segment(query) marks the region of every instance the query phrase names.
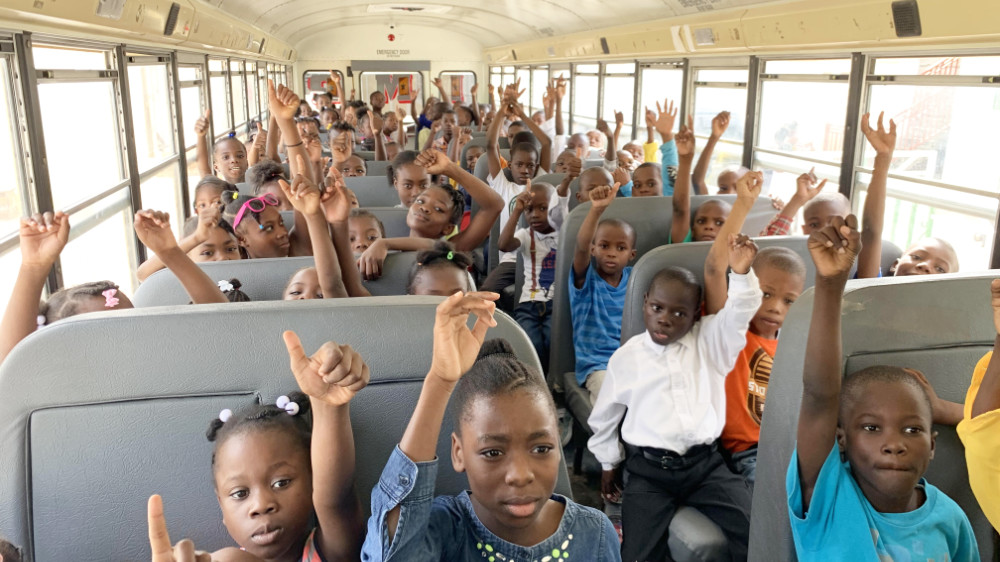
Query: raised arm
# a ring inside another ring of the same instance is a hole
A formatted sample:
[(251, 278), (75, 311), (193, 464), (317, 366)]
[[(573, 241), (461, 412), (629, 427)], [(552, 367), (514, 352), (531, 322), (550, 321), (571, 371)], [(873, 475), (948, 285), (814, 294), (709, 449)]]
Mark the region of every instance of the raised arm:
[(321, 194), (318, 187), (300, 174), (296, 174), (291, 185), (280, 179), (279, 184), (286, 197), (292, 204), (297, 214), (303, 217), (308, 231), (317, 275), (324, 298), (340, 298), (347, 297), (348, 293), (343, 281), (343, 276), (330, 232), (330, 227), (325, 218), (321, 200)]
[(426, 151), (417, 157), (416, 163), (425, 167), (429, 174), (443, 174), (455, 180), (459, 185), (463, 186), (471, 197), (479, 206), (479, 212), (473, 216), (467, 228), (450, 239), (456, 250), (469, 252), (478, 247), (485, 241), (502, 211), (505, 203), (501, 197), (484, 182), (462, 168), (456, 163), (448, 159), (446, 155), (438, 151)]
[(277, 148), (281, 142), (281, 131), (277, 124), (277, 120), (272, 112), (269, 116), (269, 122), (268, 131), (266, 137), (266, 142), (265, 153), (267, 158), (279, 163), (281, 162), (281, 157)]
[(401, 151), (406, 149), (407, 136), (405, 123), (406, 111), (402, 108), (397, 108), (396, 110), (398, 123), (397, 132), (397, 143), (399, 146), (399, 150)]
[(38, 304), (48, 275), (68, 240), (70, 228), (68, 215), (61, 212), (49, 212), (21, 218), (19, 230), (21, 262), (11, 295), (0, 324), (0, 364), (18, 343), (37, 329), (39, 310)]
[(561, 75), (556, 79), (555, 94), (555, 131), (556, 135), (561, 135), (565, 134), (565, 130), (563, 118), (562, 105), (566, 92), (566, 88), (567, 80)]
[(349, 405), (355, 394), (366, 386), (370, 378), (369, 368), (361, 356), (348, 345), (326, 342), (312, 357), (307, 357), (297, 334), (287, 330), (283, 335), (290, 362), (290, 367), (302, 392), (309, 396), (312, 414), (311, 452), (313, 497), (313, 506), (318, 522), (315, 539), (325, 561), (358, 560), (364, 523), (360, 502), (355, 492), (355, 446), (350, 420)]
[(208, 142), (208, 135), (210, 128), (210, 121), (211, 109), (206, 109), (204, 115), (198, 118), (195, 123), (194, 130), (196, 137), (196, 144), (197, 164), (199, 173), (202, 177), (214, 175), (213, 165)]
[(696, 190), (700, 193), (709, 193), (705, 180), (706, 175), (714, 148), (721, 137), (727, 129), (730, 121), (730, 113), (727, 111), (722, 111), (713, 118), (711, 124), (711, 133), (699, 157), (693, 173), (693, 184)]
[(856, 216), (849, 215), (846, 220), (835, 216), (831, 224), (811, 234), (808, 241), (809, 250), (816, 267), (815, 296), (805, 355), (808, 359), (803, 368), (803, 390), (797, 434), (798, 467), (803, 497), (803, 509), (807, 511), (821, 468), (835, 443), (842, 375), (841, 307), (844, 289), (850, 270), (861, 248)]
[(531, 202), (530, 180), (526, 183), (524, 191), (515, 198), (515, 204), (511, 212), (507, 222), (501, 232), (498, 242), (498, 247), (501, 252), (512, 252), (520, 248), (521, 244), (519, 239), (514, 236), (518, 228), (518, 224), (525, 209)]
[[(622, 112), (616, 110), (614, 112), (616, 125), (615, 126), (614, 133), (613, 137), (615, 150), (617, 151), (618, 147), (622, 146), (620, 143), (620, 135), (624, 125), (624, 116)], [(611, 146), (609, 142), (609, 151)]]
[(346, 103), (344, 97), (344, 92), (340, 77), (335, 71), (331, 70), (330, 73), (330, 78), (333, 85), (333, 93), (337, 100), (337, 102), (333, 102), (334, 106), (338, 101), (342, 108), (346, 107)]
[(351, 248), (348, 233), (348, 222), (351, 205), (347, 195), (342, 174), (332, 165), (325, 180), (321, 200), (327, 221), (332, 227), (335, 250), (345, 289), (349, 297), (371, 296), (369, 291), (362, 284), (361, 275)]
[(678, 160), (678, 166), (677, 183), (674, 187), (672, 198), (672, 206), (673, 210), (670, 243), (682, 243), (690, 231), (691, 216), (690, 201), (690, 186), (691, 180), (690, 169), (695, 148), (695, 143), (693, 133), (690, 128), (683, 126), (676, 138), (676, 149)]
[(442, 81), (440, 77), (438, 77), (433, 79), (433, 83), (439, 92), (441, 101), (443, 102), (450, 108), (452, 107), (452, 103), (450, 94), (446, 91)]
[[(382, 132), (383, 122), (381, 115), (369, 109), (368, 113), (370, 129), (375, 141), (375, 160), (386, 160), (384, 136)], [(402, 125), (400, 122), (400, 128)]]
[(729, 216), (717, 235), (710, 249), (704, 265), (705, 287), (705, 313), (709, 315), (717, 313), (726, 303), (728, 291), (726, 276), (727, 266), (729, 262), (728, 247), (731, 235), (739, 234), (748, 215), (761, 191), (763, 183), (763, 173), (750, 171), (742, 176), (736, 185), (737, 197)]
[(134, 217), (134, 228), (140, 241), (159, 257), (166, 266), (175, 274), (194, 304), (217, 303), (225, 303), (229, 301), (215, 282), (184, 253), (178, 245), (169, 224), (169, 214), (151, 210), (140, 210)]
[[(605, 152), (605, 162), (609, 163), (617, 163), (617, 147), (615, 134), (611, 129), (608, 123), (601, 118), (598, 118), (597, 123), (597, 130), (601, 132), (606, 137), (607, 145)], [(615, 164), (615, 169), (618, 166)]]
[(476, 124), (476, 130), (482, 130), (482, 117), (479, 106), (478, 97), (478, 83), (474, 83), (470, 89), (471, 99), (470, 108), (474, 116), (474, 120)]
[(502, 105), (497, 108), (495, 117), (491, 122), (487, 131), (486, 150), (486, 154), (489, 166), (489, 178), (495, 178), (500, 174), (502, 169), (501, 165), (499, 147), (498, 143), (500, 130), (503, 122), (507, 115), (508, 109), (506, 105)]
[(670, 100), (665, 100), (662, 109), (657, 101), (657, 112), (654, 124), (655, 128), (661, 137), (662, 143), (659, 148), (661, 156), (660, 161), (664, 195), (673, 195), (674, 188), (673, 180), (669, 172), (669, 166), (679, 166), (677, 151), (674, 140), (673, 127), (675, 123), (678, 111)]
[(551, 152), (552, 140), (541, 128), (535, 121), (528, 116), (524, 110), (523, 105), (515, 103), (514, 107), (517, 115), (540, 142), (541, 148), (539, 156), (540, 160), (539, 165), (541, 169), (547, 171), (551, 169)]
[(582, 288), (587, 270), (590, 265), (591, 257), (591, 247), (601, 216), (616, 196), (620, 186), (616, 184), (612, 186), (598, 186), (591, 189), (590, 194), (591, 206), (578, 232), (574, 255), (573, 266), (576, 288)]
[(796, 191), (789, 201), (768, 225), (763, 234), (768, 236), (789, 234), (791, 226), (799, 210), (821, 192), (827, 182), (824, 178), (819, 184), (812, 168), (810, 172), (801, 174), (797, 179)]
[[(181, 250), (186, 254), (209, 239), (214, 229), (219, 228), (218, 224), (222, 214), (218, 207), (210, 206), (198, 211), (198, 226), (192, 234), (180, 240), (178, 244)], [(137, 268), (137, 278), (141, 282), (157, 271), (167, 267), (156, 254), (150, 257)]]
[(267, 157), (266, 150), (267, 131), (264, 130), (262, 123), (258, 121), (256, 124), (257, 126), (257, 133), (254, 137), (251, 150), (248, 153), (248, 162), (249, 166), (254, 166), (263, 159)]
[(883, 125), (884, 112), (879, 114), (876, 130), (871, 128), (868, 113), (862, 117), (861, 128), (863, 133), (876, 152), (871, 181), (868, 187), (862, 217), (862, 228), (861, 233), (862, 249), (858, 259), (857, 278), (873, 278), (879, 276), (881, 259), (881, 244), (884, 221), (887, 180), (896, 141), (896, 124), (890, 119), (888, 132)]
[[(300, 169), (301, 165), (309, 162), (310, 158), (294, 120), (295, 111), (298, 109), (300, 100), (294, 92), (283, 85), (274, 86), (273, 81), (268, 80), (268, 100), (269, 110), (276, 120), (281, 132), (281, 136), (285, 144), (286, 154), (292, 175), (301, 174), (305, 176), (315, 183), (312, 170), (309, 166), (305, 166), (306, 169)], [(301, 161), (296, 157), (301, 156)]]

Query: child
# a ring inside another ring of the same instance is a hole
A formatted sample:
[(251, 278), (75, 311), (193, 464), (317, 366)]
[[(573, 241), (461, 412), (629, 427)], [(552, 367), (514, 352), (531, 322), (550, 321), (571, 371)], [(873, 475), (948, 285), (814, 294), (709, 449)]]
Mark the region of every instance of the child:
[(238, 191), (234, 185), (214, 176), (204, 176), (196, 185), (194, 192), (194, 210), (196, 214), (209, 207), (219, 207), (222, 203), (222, 193), (225, 191)]
[[(498, 243), (500, 251), (511, 252), (520, 249), (524, 264), (524, 281), (518, 303), (514, 311), (514, 317), (529, 336), (541, 362), (543, 373), (547, 373), (550, 344), (550, 331), (558, 232), (550, 223), (548, 206), (555, 192), (555, 187), (545, 183), (532, 184), (529, 179), (523, 192), (517, 197), (510, 218), (500, 234)], [(529, 228), (517, 228), (521, 217), (527, 211)]]
[(315, 266), (301, 269), (293, 275), (283, 293), (283, 300), (297, 300), (319, 298), (342, 298), (348, 296), (343, 280), (338, 258), (322, 206), (321, 194), (316, 186), (302, 175), (296, 175), (292, 185), (282, 180), (278, 181), (282, 190), (295, 207), (295, 211), (306, 218)]
[[(294, 375), (301, 391), (280, 397), (275, 405), (258, 404), (234, 412), (226, 408), (210, 424), (206, 437), (215, 444), (211, 463), (215, 487), (226, 529), (240, 548), (228, 547), (213, 554), (211, 559), (241, 556), (241, 550), (262, 560), (357, 560), (361, 533), (361, 509), (354, 491), (355, 451), (349, 413), (350, 400), (370, 381), (369, 369), (359, 354), (349, 346), (327, 342), (311, 357), (307, 357), (295, 332), (286, 331), (283, 336)], [(194, 561), (192, 541), (183, 541), (171, 549), (160, 496), (154, 495), (149, 498), (148, 514), (149, 533), (153, 562)], [(312, 410), (312, 430), (304, 417)], [(318, 526), (309, 529), (314, 516)]]
[(596, 187), (612, 185), (614, 182), (612, 174), (602, 167), (592, 167), (582, 170), (579, 176), (579, 189), (576, 195), (577, 200), (580, 204), (591, 200), (591, 193)]
[[(550, 393), (541, 374), (515, 358), (510, 344), (501, 339), (483, 343), (488, 327), (497, 325), (493, 317), (497, 293), (456, 293), (438, 305), (434, 331), (434, 356), (413, 416), (397, 448), (393, 452), (372, 495), (372, 510), (361, 558), (367, 562), (398, 560), (527, 560), (579, 558), (604, 562), (620, 560), (618, 541), (611, 523), (600, 513), (554, 493), (561, 455), (557, 418)], [(470, 490), (456, 496), (433, 497), (437, 467), (436, 450), (444, 413), (454, 393), (454, 431), (451, 438), (453, 469), (468, 474)], [(471, 313), (478, 317), (472, 330), (466, 324)]]
[(940, 274), (956, 272), (959, 268), (958, 258), (954, 248), (945, 240), (938, 238), (925, 238), (906, 249), (890, 268), (889, 273), (893, 276), (901, 276), (931, 274)]
[(693, 118), (689, 117), (687, 126), (681, 126), (681, 131), (677, 134), (675, 143), (678, 160), (676, 184), (672, 199), (673, 211), (673, 218), (670, 237), (667, 243), (698, 241), (714, 241), (725, 223), (731, 211), (731, 206), (725, 201), (713, 199), (703, 202), (696, 210), (691, 218), (690, 203), (691, 179), (690, 168), (695, 148), (693, 132)]
[(459, 292), (467, 292), (474, 291), (469, 274), (469, 270), (473, 262), (471, 257), (463, 252), (457, 252), (451, 244), (440, 240), (434, 244), (433, 248), (419, 252), (416, 257), (416, 261), (409, 272), (406, 294), (415, 295), (449, 296)]
[(1000, 280), (993, 280), (991, 284), (991, 303), (993, 311), (994, 325), (997, 335), (993, 351), (985, 355), (975, 367), (971, 385), (966, 396), (963, 418), (956, 429), (964, 445), (970, 485), (983, 511), (995, 529), (1000, 530), (1000, 464), (996, 463), (1000, 454), (1000, 359)]
[(274, 195), (279, 201), (279, 211), (288, 211), (293, 209), (292, 205), (285, 197), (279, 185), (279, 180), (287, 180), (286, 173), (282, 165), (272, 160), (265, 160), (249, 168), (246, 175), (251, 194), (258, 197), (267, 193)]
[(359, 209), (351, 209), (348, 221), (348, 234), (351, 247), (355, 259), (359, 259), (362, 254), (373, 243), (377, 240), (385, 238), (385, 230), (382, 221), (376, 216), (367, 210)]
[(760, 304), (761, 292), (751, 266), (757, 247), (745, 236), (729, 236), (730, 283), (726, 305), (716, 314), (700, 318), (701, 288), (691, 271), (668, 266), (654, 277), (646, 292), (643, 309), (646, 331), (629, 339), (609, 360), (604, 382), (588, 422), (594, 433), (587, 445), (602, 465), (602, 494), (611, 502), (621, 497), (622, 462), (628, 474), (622, 499), (623, 560), (669, 560), (668, 527), (679, 505), (688, 505), (706, 514), (726, 535), (732, 560), (746, 560), (749, 535), (751, 492), (743, 477), (730, 471), (716, 443), (726, 420), (724, 380), (744, 345), (749, 321)]
[(604, 185), (593, 188), (589, 193), (591, 207), (578, 232), (570, 280), (570, 302), (573, 327), (573, 341), (576, 357), (576, 378), (579, 385), (589, 390), (591, 403), (595, 403), (605, 376), (608, 361), (619, 345), (625, 296), (632, 267), (626, 264), (635, 258), (636, 233), (630, 224), (620, 220), (599, 220), (615, 197), (619, 186)]
[(353, 154), (345, 160), (340, 162), (334, 162), (333, 165), (336, 166), (344, 177), (365, 177), (367, 172), (365, 160), (356, 154)]
[[(647, 126), (650, 130), (649, 138), (652, 154), (646, 154), (644, 162), (655, 162), (655, 144), (653, 144), (652, 129), (659, 133), (662, 142), (659, 148), (662, 179), (662, 194), (668, 196), (673, 195), (675, 178), (681, 178), (685, 176), (679, 171), (678, 148), (674, 141), (673, 127), (677, 116), (678, 110), (670, 100), (665, 100), (662, 109), (658, 100), (656, 103), (657, 113), (653, 113), (647, 106), (646, 111), (646, 118)], [(688, 129), (692, 129), (692, 117), (689, 116)], [(693, 134), (692, 132), (691, 147), (693, 157)], [(690, 181), (690, 167), (686, 180)]]
[(793, 537), (799, 561), (828, 560), (832, 552), (844, 560), (912, 559), (980, 560), (971, 525), (959, 505), (921, 478), (934, 454), (933, 405), (918, 379), (899, 367), (873, 366), (851, 374), (842, 381), (841, 309), (844, 286), (861, 245), (856, 218), (850, 214), (846, 220), (836, 216), (830, 224), (811, 234), (807, 245), (816, 267), (815, 296), (807, 346), (797, 444), (788, 467), (786, 483)]
[(647, 162), (638, 166), (633, 173), (631, 195), (633, 197), (651, 197), (663, 195), (662, 170), (661, 166), (655, 163)]
[[(698, 193), (708, 193), (708, 189), (705, 183), (705, 179), (711, 160), (711, 156), (718, 141), (728, 128), (731, 114), (727, 111), (722, 111), (711, 120), (711, 133), (699, 157), (698, 162), (694, 169), (692, 180), (694, 190)], [(738, 178), (732, 170), (724, 170), (718, 177), (718, 194), (726, 194), (735, 193), (735, 182)]]
[(430, 184), (430, 179), (426, 172), (416, 161), (419, 152), (407, 150), (399, 153), (397, 157), (386, 167), (386, 175), (390, 186), (396, 191), (401, 203), (396, 207), (409, 209), (417, 195), (425, 190)]
[(199, 174), (203, 177), (218, 174), (229, 183), (234, 184), (243, 182), (249, 165), (248, 160), (246, 146), (235, 137), (235, 133), (231, 132), (228, 136), (214, 144), (211, 159), (209, 155), (207, 135), (209, 131), (210, 110), (206, 110), (204, 115), (196, 121), (194, 129), (197, 140), (197, 159)]
[[(761, 236), (787, 235), (791, 233), (792, 224), (799, 209), (809, 205), (814, 199), (828, 196), (821, 193), (826, 184), (827, 180), (819, 181), (815, 174), (815, 167), (808, 172), (801, 174), (796, 181), (796, 191), (790, 199), (762, 232)], [(838, 209), (843, 209), (842, 217), (850, 213), (850, 204), (841, 193), (832, 194), (842, 199), (843, 203), (838, 202)], [(818, 220), (814, 219), (803, 226), (803, 232), (808, 235), (815, 228), (819, 228)], [(828, 221), (823, 219), (824, 226)]]
[[(221, 218), (221, 211), (216, 207), (203, 209), (198, 216), (189, 218), (184, 224), (183, 237), (177, 245), (193, 261), (198, 263), (241, 259), (240, 248), (236, 236), (228, 222)], [(148, 278), (151, 274), (166, 267), (162, 261), (154, 255), (137, 268), (137, 278), (141, 282)]]
[(637, 166), (646, 163), (643, 149), (640, 143), (636, 141), (632, 141), (625, 144), (622, 149), (630, 154), (636, 167)]

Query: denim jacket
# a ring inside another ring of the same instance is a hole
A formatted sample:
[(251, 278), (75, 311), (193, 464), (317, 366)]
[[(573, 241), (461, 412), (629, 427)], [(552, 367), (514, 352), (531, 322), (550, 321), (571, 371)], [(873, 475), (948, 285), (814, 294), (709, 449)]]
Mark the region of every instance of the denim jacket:
[[(537, 545), (526, 547), (507, 542), (490, 532), (475, 515), (468, 491), (456, 496), (433, 497), (437, 471), (437, 460), (418, 463), (412, 461), (396, 446), (371, 496), (371, 514), (361, 559), (366, 562), (378, 562), (395, 560), (416, 561), (464, 561), (527, 562), (620, 561), (620, 547), (614, 527), (604, 514), (592, 508), (582, 506), (554, 493), (551, 498), (566, 505), (560, 525), (554, 534)], [(391, 543), (388, 538), (387, 515), (396, 505), (401, 508), (395, 535)]]

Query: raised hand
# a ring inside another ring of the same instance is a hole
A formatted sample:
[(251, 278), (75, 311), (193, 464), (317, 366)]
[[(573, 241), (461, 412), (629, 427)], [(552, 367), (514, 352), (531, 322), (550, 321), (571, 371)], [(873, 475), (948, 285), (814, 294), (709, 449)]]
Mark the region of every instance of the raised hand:
[(371, 244), (362, 254), (357, 262), (358, 268), (364, 280), (375, 280), (380, 278), (382, 274), (383, 265), (388, 253), (388, 248), (381, 239)]
[(331, 166), (324, 181), (324, 189), (321, 195), (321, 202), (323, 206), (328, 223), (344, 222), (348, 220), (350, 211), (352, 207), (351, 203), (342, 174), (335, 166)]
[(296, 174), (291, 185), (283, 179), (278, 180), (279, 185), (286, 197), (290, 202), (295, 210), (302, 214), (307, 216), (317, 214), (322, 212), (321, 203), (321, 195), (317, 186), (310, 180), (301, 174)]
[(410, 92), (410, 99), (413, 100), (419, 99), (419, 95), (420, 89), (414, 85), (411, 85)]
[(24, 266), (36, 266), (46, 270), (51, 268), (67, 243), (70, 230), (68, 215), (59, 211), (54, 213), (50, 212), (36, 214), (30, 217), (21, 218), (19, 232), (21, 259)]
[(711, 124), (712, 131), (711, 136), (717, 139), (723, 135), (727, 129), (730, 121), (730, 113), (727, 111), (722, 111), (713, 118)]
[(397, 107), (396, 112), (399, 122), (399, 127), (404, 127), (403, 123), (407, 115), (407, 111), (401, 107)]
[(322, 161), (322, 143), (318, 136), (315, 136), (311, 134), (306, 134), (301, 137), (304, 144), (304, 147), (311, 163), (318, 163)]
[(339, 74), (333, 70), (330, 70), (330, 79), (334, 85), (339, 85), (341, 80)]
[(568, 82), (566, 78), (561, 74), (556, 80), (556, 91), (558, 95), (557, 99), (562, 100), (567, 93), (567, 86)]
[(342, 345), (331, 341), (324, 344), (311, 357), (307, 356), (296, 333), (292, 331), (284, 331), (283, 338), (289, 357), (291, 369), (302, 392), (308, 395), (312, 399), (334, 406), (342, 406), (348, 404), (358, 392), (368, 384), (370, 377), (369, 368), (359, 353), (348, 345)]
[(381, 116), (370, 109), (368, 112), (369, 124), (372, 135), (377, 135), (381, 134), (383, 126), (383, 120)]
[(299, 107), (300, 103), (299, 97), (290, 89), (283, 85), (279, 85), (275, 87), (273, 80), (268, 79), (268, 105), (269, 109), (276, 118), (289, 120), (294, 118), (295, 114)]
[(657, 132), (668, 139), (673, 135), (673, 129), (678, 113), (678, 108), (674, 106), (673, 102), (668, 99), (665, 99), (662, 109), (659, 102), (656, 102), (657, 112), (658, 113), (654, 125)]
[(612, 173), (612, 177), (615, 182), (620, 185), (624, 185), (631, 181), (631, 178), (627, 169), (619, 166)]
[(757, 247), (753, 240), (748, 236), (744, 234), (729, 233), (728, 245), (729, 265), (734, 273), (745, 274), (749, 271), (751, 265), (758, 251)]
[(656, 128), (657, 114), (653, 111), (647, 106), (645, 109), (644, 119), (647, 127), (654, 129)]
[(415, 159), (415, 163), (425, 168), (429, 174), (446, 174), (450, 171), (453, 164), (446, 154), (438, 150), (430, 149), (421, 152)]
[(148, 501), (148, 533), (151, 549), (151, 562), (211, 562), (211, 555), (204, 552), (196, 552), (193, 542), (188, 539), (180, 541), (175, 548), (171, 545), (163, 511), (162, 498), (158, 495), (152, 495)]
[(891, 155), (894, 149), (896, 141), (896, 125), (892, 119), (889, 120), (889, 131), (885, 130), (883, 123), (884, 112), (880, 112), (877, 122), (877, 129), (872, 128), (869, 121), (870, 113), (863, 114), (861, 122), (861, 130), (878, 155)]
[(607, 136), (611, 135), (611, 131), (609, 126), (607, 122), (601, 118), (597, 119), (596, 127), (598, 131)]
[(209, 239), (211, 235), (219, 226), (219, 222), (221, 218), (221, 206), (210, 205), (198, 211), (198, 223), (195, 232), (195, 239), (203, 242)]
[(335, 163), (343, 162), (352, 156), (353, 150), (349, 131), (343, 131), (334, 139), (330, 143), (331, 154)]
[(444, 86), (441, 78), (439, 77), (435, 77), (432, 82), (434, 86), (438, 88), (439, 90), (443, 90)]
[(158, 255), (179, 246), (169, 224), (169, 213), (147, 209), (138, 211), (134, 218), (134, 228), (139, 240), (153, 252)]
[(570, 180), (577, 178), (581, 173), (583, 164), (581, 156), (583, 151), (578, 146), (576, 153), (568, 158), (566, 164), (568, 169), (567, 174)]
[(812, 233), (807, 242), (811, 256), (815, 264), (818, 278), (827, 279), (846, 278), (855, 260), (861, 249), (861, 242), (857, 218), (852, 214), (845, 219), (838, 216), (833, 217), (830, 224)]
[(473, 103), (476, 103), (476, 96), (478, 92), (478, 83), (474, 83), (471, 87), (470, 89), (470, 93), (473, 99)]
[(469, 127), (462, 127), (459, 133), (459, 138), (458, 143), (460, 147), (472, 141), (472, 129)]
[(686, 125), (682, 125), (680, 131), (675, 135), (674, 139), (676, 146), (678, 157), (688, 157), (693, 158), (695, 150), (695, 141), (693, 131)]
[[(434, 329), (433, 357), (429, 376), (433, 375), (447, 382), (455, 382), (472, 367), (489, 328), (498, 325), (493, 317), (496, 307), (495, 301), (500, 297), (497, 293), (483, 292), (463, 293), (459, 292), (450, 296), (437, 307)], [(468, 318), (471, 313), (478, 317), (472, 330), (468, 327)]]
[(199, 136), (203, 136), (207, 134), (209, 130), (210, 121), (209, 123), (211, 111), (210, 109), (206, 109), (204, 114), (195, 121), (194, 128), (194, 132)]
[(814, 173), (815, 169), (814, 166), (808, 173), (804, 173), (798, 176), (795, 196), (804, 204), (812, 199), (821, 192), (827, 182), (826, 178), (817, 184), (817, 179)]
[(758, 171), (748, 171), (742, 177), (737, 180), (736, 187), (736, 192), (738, 199), (747, 199), (752, 202), (756, 200), (761, 193), (764, 181), (762, 172)]
[(624, 124), (624, 116), (622, 112), (618, 111), (614, 111), (615, 120), (616, 124), (616, 129), (621, 130)]
[(589, 193), (592, 206), (597, 209), (606, 209), (616, 197), (620, 187), (620, 183), (616, 183), (612, 186), (599, 186), (592, 188)]

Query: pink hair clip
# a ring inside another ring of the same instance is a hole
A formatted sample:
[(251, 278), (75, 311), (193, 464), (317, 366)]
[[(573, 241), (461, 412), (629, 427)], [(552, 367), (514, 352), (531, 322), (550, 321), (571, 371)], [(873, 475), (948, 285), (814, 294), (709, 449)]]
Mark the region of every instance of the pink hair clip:
[(120, 303), (119, 299), (114, 296), (117, 294), (117, 289), (112, 288), (104, 291), (100, 294), (106, 298), (105, 307), (108, 308), (112, 308), (116, 307)]
[(294, 416), (299, 413), (300, 409), (299, 405), (295, 402), (290, 400), (287, 396), (283, 395), (277, 398), (276, 402), (276, 406), (281, 409), (285, 411), (290, 415)]

